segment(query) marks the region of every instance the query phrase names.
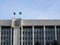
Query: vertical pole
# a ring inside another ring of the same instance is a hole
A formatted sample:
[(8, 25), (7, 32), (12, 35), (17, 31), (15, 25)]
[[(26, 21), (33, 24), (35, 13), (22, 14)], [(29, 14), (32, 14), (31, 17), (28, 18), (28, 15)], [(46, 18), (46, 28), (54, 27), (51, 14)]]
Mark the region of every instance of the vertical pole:
[(32, 34), (33, 38), (33, 45), (34, 45), (34, 26), (32, 26), (32, 30), (33, 34), (32, 32), (33, 36)]
[(44, 45), (46, 45), (45, 34), (45, 26), (43, 26), (44, 28)]
[(12, 26), (11, 29), (11, 45), (12, 45), (12, 41), (13, 39), (12, 34), (13, 36), (12, 31)]
[(56, 25), (55, 28), (55, 38), (57, 41), (57, 34)]
[(20, 45), (20, 36), (19, 38), (20, 31), (19, 33), (20, 29), (19, 27), (14, 27), (14, 31), (13, 40), (13, 45)]
[(21, 25), (21, 45), (23, 45), (23, 27)]
[(18, 32), (17, 35), (17, 45), (20, 45), (20, 27), (17, 27)]

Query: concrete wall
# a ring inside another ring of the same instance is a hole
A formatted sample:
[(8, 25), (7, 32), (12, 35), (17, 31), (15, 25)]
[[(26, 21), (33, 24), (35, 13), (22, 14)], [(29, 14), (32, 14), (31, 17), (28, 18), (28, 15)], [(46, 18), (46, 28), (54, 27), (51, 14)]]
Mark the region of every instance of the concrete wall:
[[(22, 19), (20, 20), (21, 22), (20, 26), (21, 25), (26, 25), (24, 26), (28, 25), (26, 26), (35, 25), (60, 25), (60, 20), (52, 20), (54, 19), (48, 20), (26, 20)], [(12, 24), (12, 20), (0, 20), (0, 25), (3, 26), (11, 26)]]
[(11, 26), (12, 22), (11, 20), (0, 20), (0, 25), (3, 26)]
[(60, 20), (23, 20), (23, 25), (28, 25), (26, 26), (31, 25), (60, 25)]

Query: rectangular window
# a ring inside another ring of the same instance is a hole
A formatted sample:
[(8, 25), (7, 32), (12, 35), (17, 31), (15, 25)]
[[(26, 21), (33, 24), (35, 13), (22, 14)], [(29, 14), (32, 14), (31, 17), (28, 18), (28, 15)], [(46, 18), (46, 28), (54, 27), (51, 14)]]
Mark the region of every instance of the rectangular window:
[(6, 43), (10, 43), (8, 44), (10, 45), (11, 39), (11, 27), (9, 26), (2, 26), (1, 29), (1, 42), (2, 40), (1, 44), (4, 45), (9, 45)]
[(14, 26), (19, 26), (19, 21), (15, 21), (14, 24)]

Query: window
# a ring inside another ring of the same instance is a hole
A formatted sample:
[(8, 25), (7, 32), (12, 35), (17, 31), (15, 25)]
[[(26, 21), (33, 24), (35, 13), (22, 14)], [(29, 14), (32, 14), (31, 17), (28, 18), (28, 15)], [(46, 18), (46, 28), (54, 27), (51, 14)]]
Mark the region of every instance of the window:
[(24, 41), (23, 44), (24, 45)]
[(30, 37), (28, 37), (28, 40), (30, 40)]
[(15, 21), (14, 24), (14, 26), (19, 26), (19, 21)]
[(4, 40), (6, 38), (4, 35)]
[(27, 34), (27, 32), (24, 33)]
[(41, 34), (41, 31), (38, 32)]
[(25, 37), (25, 40), (27, 40), (27, 37)]
[(30, 34), (30, 32), (27, 33)]
[(10, 45), (11, 40), (10, 42), (11, 32), (11, 27), (9, 26), (2, 26), (1, 30), (2, 29), (1, 33), (2, 32), (1, 36), (2, 42), (1, 41), (2, 45)]
[(32, 41), (32, 36), (31, 39)]
[(32, 35), (32, 30), (31, 33)]
[(37, 32), (38, 34), (38, 31)]
[(5, 41), (3, 44), (5, 45)]
[(21, 41), (20, 44), (21, 45)]
[(2, 41), (1, 44), (2, 45)]
[(35, 34), (36, 34), (35, 30), (34, 33)]
[(48, 40), (50, 40), (50, 37), (48, 37)]
[(24, 41), (24, 36), (23, 39)]
[(41, 41), (41, 36), (40, 39)]
[(8, 36), (8, 31), (6, 32), (7, 34)]
[(28, 42), (28, 45), (30, 45), (30, 42)]
[(21, 36), (20, 39), (21, 41)]
[(27, 42), (25, 42), (25, 45), (27, 45)]
[(6, 42), (6, 45), (8, 45), (8, 42)]

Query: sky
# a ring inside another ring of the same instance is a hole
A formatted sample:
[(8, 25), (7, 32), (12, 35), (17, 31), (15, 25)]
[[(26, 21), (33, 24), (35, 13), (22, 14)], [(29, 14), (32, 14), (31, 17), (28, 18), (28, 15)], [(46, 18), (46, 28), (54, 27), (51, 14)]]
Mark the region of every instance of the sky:
[[(16, 18), (29, 19), (60, 19), (60, 0), (0, 0), (0, 19), (9, 19)], [(19, 11), (23, 12), (21, 13), (23, 14), (19, 15)], [(16, 15), (13, 15), (13, 14), (15, 11)]]

